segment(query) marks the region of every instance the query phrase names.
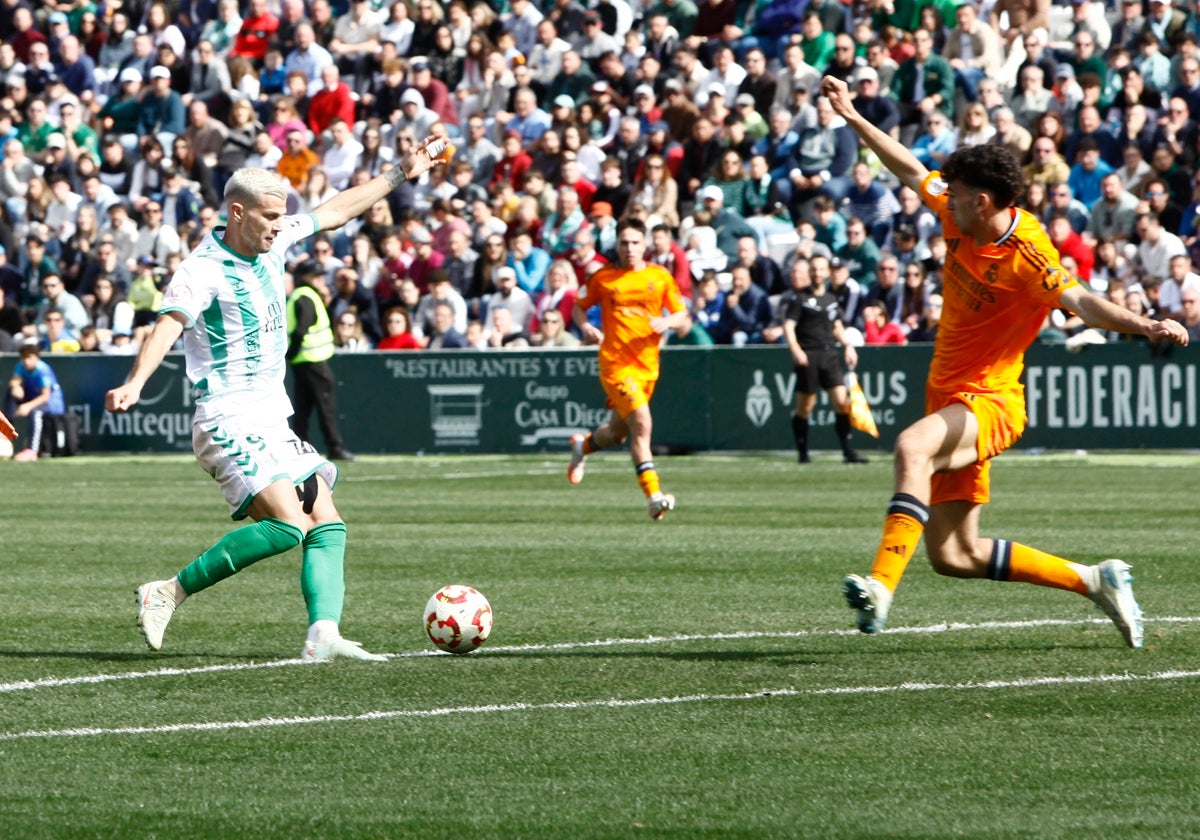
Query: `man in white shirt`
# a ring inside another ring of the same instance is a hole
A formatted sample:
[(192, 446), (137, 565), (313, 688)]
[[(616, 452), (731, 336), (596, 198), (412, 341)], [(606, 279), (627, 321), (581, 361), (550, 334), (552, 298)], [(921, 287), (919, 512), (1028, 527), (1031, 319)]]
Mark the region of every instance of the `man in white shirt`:
[(363, 146), (354, 136), (351, 128), (343, 119), (335, 119), (330, 123), (331, 143), (322, 154), (322, 164), (330, 183), (335, 189), (344, 190), (349, 186), (349, 180), (355, 169), (360, 156), (363, 151)]

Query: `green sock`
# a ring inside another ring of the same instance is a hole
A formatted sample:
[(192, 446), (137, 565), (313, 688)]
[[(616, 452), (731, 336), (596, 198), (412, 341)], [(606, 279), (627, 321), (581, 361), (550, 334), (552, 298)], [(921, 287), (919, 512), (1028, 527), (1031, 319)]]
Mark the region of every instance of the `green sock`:
[(276, 519), (268, 518), (228, 533), (178, 574), (180, 585), (189, 596), (205, 589), (262, 559), (284, 553), (302, 542), (304, 536), (300, 528)]
[(301, 588), (308, 612), (309, 625), (319, 620), (340, 621), (345, 594), (344, 571), (344, 559), (347, 530), (345, 523), (340, 521), (320, 525), (311, 529), (303, 541), (304, 552), (301, 573)]

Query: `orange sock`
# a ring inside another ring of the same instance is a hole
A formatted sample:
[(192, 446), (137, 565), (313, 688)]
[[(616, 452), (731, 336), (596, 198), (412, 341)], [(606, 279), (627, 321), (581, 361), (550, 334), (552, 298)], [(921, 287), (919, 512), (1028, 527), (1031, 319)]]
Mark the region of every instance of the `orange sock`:
[(1089, 585), (1081, 572), (1085, 567), (1034, 548), (1005, 540), (995, 539), (987, 576), (993, 580), (1029, 583), (1042, 586), (1067, 590), (1087, 595)]
[(641, 463), (636, 466), (636, 471), (639, 483), (643, 491), (644, 495), (648, 498), (660, 492), (660, 484), (658, 475), (653, 461), (647, 461)]
[(595, 445), (593, 433), (588, 433), (585, 437), (582, 446), (582, 448), (584, 455), (589, 455), (595, 452), (600, 448)]
[(872, 566), (871, 577), (883, 583), (889, 590), (894, 592), (919, 543), (929, 516), (928, 507), (918, 499), (907, 494), (897, 493), (892, 498), (885, 520), (882, 539)]

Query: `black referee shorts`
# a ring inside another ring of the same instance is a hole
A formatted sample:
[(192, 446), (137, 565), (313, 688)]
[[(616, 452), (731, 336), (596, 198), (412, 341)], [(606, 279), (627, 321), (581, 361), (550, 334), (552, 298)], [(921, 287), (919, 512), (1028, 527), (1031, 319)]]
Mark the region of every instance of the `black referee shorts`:
[(797, 394), (809, 394), (816, 393), (820, 390), (828, 390), (845, 384), (844, 380), (845, 372), (843, 368), (841, 352), (835, 346), (804, 348), (809, 364), (795, 366), (796, 379), (795, 390)]

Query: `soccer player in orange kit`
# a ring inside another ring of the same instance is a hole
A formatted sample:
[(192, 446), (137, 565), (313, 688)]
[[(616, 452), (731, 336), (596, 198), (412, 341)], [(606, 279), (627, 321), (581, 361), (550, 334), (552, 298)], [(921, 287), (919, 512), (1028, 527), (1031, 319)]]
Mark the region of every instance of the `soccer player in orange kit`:
[(926, 415), (900, 433), (895, 446), (895, 491), (888, 508), (882, 539), (869, 576), (848, 575), (841, 588), (862, 632), (872, 634), (884, 629), (896, 587), (922, 536), (934, 570), (943, 575), (1028, 583), (1073, 591), (1091, 598), (1111, 619), (1131, 648), (1142, 647), (1142, 613), (1133, 596), (1129, 564), (1108, 559), (1094, 566), (1082, 565), (1011, 541), (979, 536), (980, 507), (989, 501), (989, 461), (1018, 440), (1027, 423), (1021, 375), (1024, 351), (1035, 339), (1048, 312), (1066, 307), (1092, 326), (1187, 345), (1187, 331), (1177, 321), (1154, 321), (1116, 306), (1080, 285), (1059, 263), (1059, 256), (1035, 217), (1013, 205), (1024, 187), (1018, 162), (1002, 146), (986, 145), (959, 148), (947, 159), (941, 172), (930, 172), (905, 147), (857, 114), (845, 83), (826, 76), (821, 93), (890, 170), (939, 215), (948, 249), (943, 279), (944, 307), (926, 387)]
[[(618, 266), (605, 265), (592, 274), (579, 290), (572, 316), (587, 343), (598, 343), (600, 376), (611, 413), (609, 420), (589, 434), (575, 434), (571, 440), (571, 458), (567, 473), (570, 483), (581, 483), (587, 454), (629, 440), (629, 446), (639, 483), (647, 500), (650, 518), (658, 520), (675, 507), (675, 496), (662, 493), (651, 450), (652, 418), (649, 405), (659, 374), (659, 355), (663, 333), (685, 325), (689, 314), (672, 275), (663, 267), (646, 262), (647, 231), (644, 223), (634, 218), (621, 222), (617, 231)], [(598, 304), (601, 308), (601, 330), (587, 320), (587, 309)]]

